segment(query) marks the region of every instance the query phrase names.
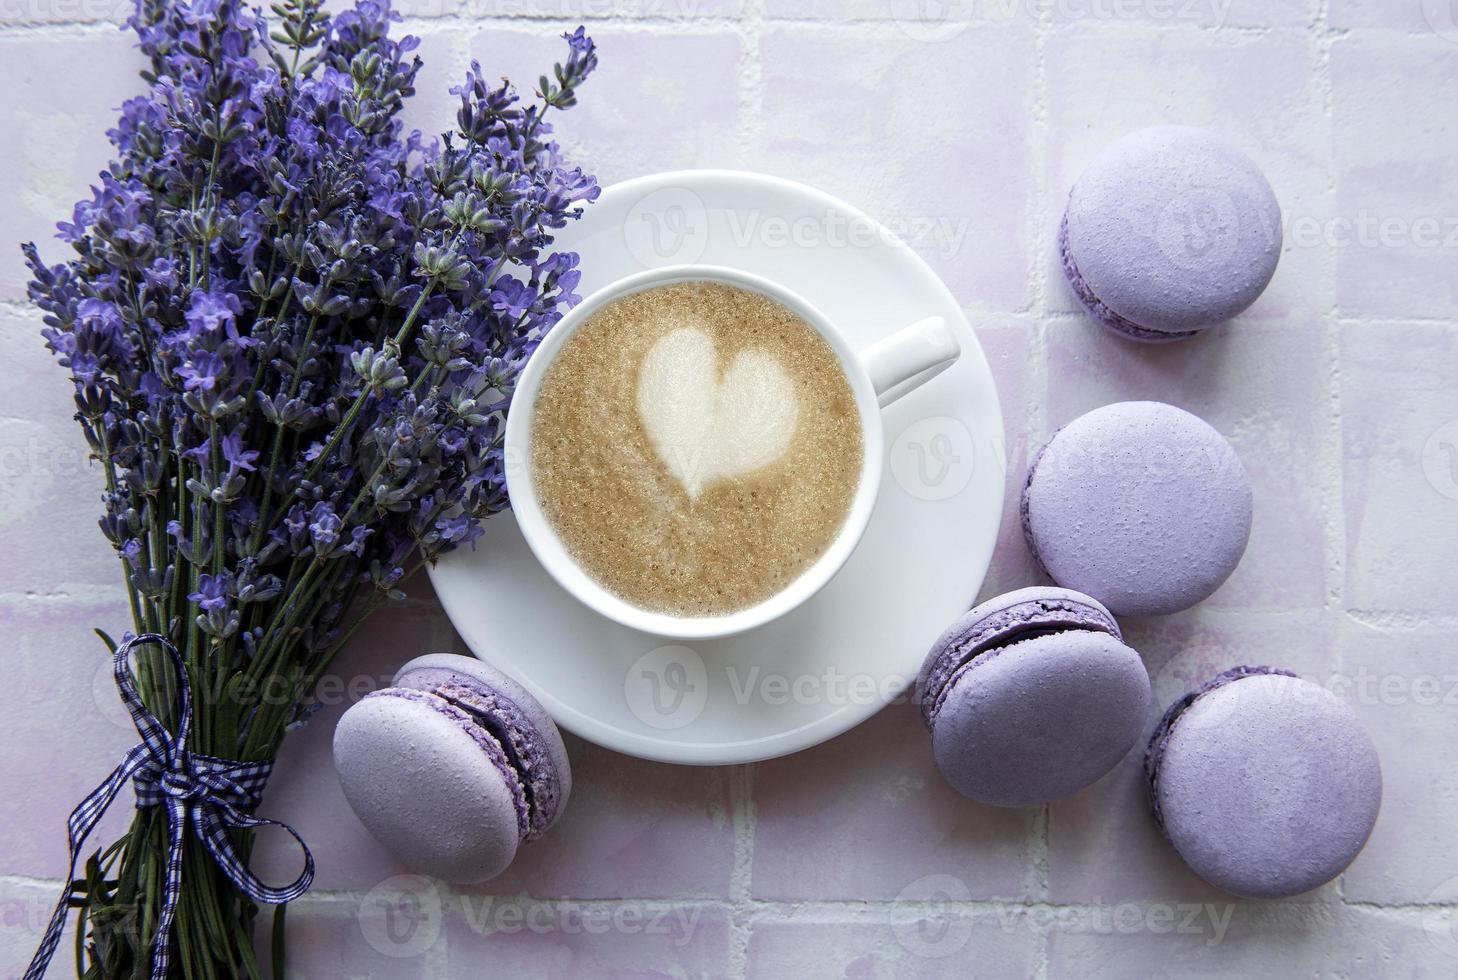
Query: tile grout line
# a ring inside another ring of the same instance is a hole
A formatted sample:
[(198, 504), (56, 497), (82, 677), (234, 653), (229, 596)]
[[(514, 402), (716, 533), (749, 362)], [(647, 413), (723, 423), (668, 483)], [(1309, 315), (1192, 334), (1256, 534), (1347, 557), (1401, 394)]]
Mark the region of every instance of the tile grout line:
[[(1323, 467), (1327, 472), (1322, 500), (1325, 534), (1326, 595), (1328, 607), (1340, 611), (1344, 608), (1345, 539), (1340, 367), (1340, 325), (1336, 318), (1339, 308), (1336, 295), (1335, 256), (1332, 256), (1331, 285), (1322, 332), (1326, 355), (1327, 401), (1323, 445)], [(1322, 115), (1327, 125), (1326, 149), (1329, 154), (1326, 187), (1329, 203), (1335, 213), (1335, 156), (1334, 89), (1331, 71), (1332, 37), (1329, 25), (1329, 0), (1317, 0), (1311, 26), (1316, 40), (1317, 61), (1316, 68)], [(1338, 657), (1338, 670), (1344, 666)]]
[[(1045, 804), (1034, 809), (1028, 821), (1031, 891), (1036, 897), (1039, 906), (1048, 904), (1051, 892), (1050, 883), (1051, 829), (1051, 805)], [(1049, 970), (1048, 945), (1052, 929), (1050, 918), (1041, 916), (1030, 919), (1027, 938), (1030, 968), (1030, 980), (1046, 980)]]
[[(1026, 406), (1023, 419), (1025, 448), (1029, 459), (1035, 451), (1048, 424), (1045, 413), (1049, 381), (1048, 362), (1048, 322), (1056, 317), (1050, 309), (1050, 285), (1045, 266), (1049, 245), (1047, 228), (1050, 212), (1050, 140), (1046, 137), (1049, 120), (1049, 91), (1047, 67), (1047, 46), (1051, 24), (1040, 16), (1034, 26), (1034, 83), (1032, 87), (1032, 109), (1028, 135), (1034, 182), (1032, 251), (1030, 276), (1034, 294), (1031, 298), (1033, 320), (1030, 326), (1026, 355), (1028, 367)], [(1018, 488), (1020, 483), (1009, 474), (1011, 487)]]
[(765, 89), (761, 47), (765, 24), (764, 0), (747, 0), (737, 35), (742, 43), (736, 91), (737, 118), (735, 128), (736, 145), (741, 156), (740, 165), (754, 158), (753, 152), (762, 138), (765, 127), (764, 111)]
[[(1331, 254), (1330, 292), (1323, 334), (1327, 376), (1327, 410), (1322, 443), (1326, 478), (1322, 495), (1326, 544), (1327, 602), (1339, 611), (1338, 619), (1344, 618), (1347, 533), (1345, 514), (1344, 427), (1342, 415), (1341, 340), (1342, 327), (1336, 319), (1338, 310), (1336, 256)], [(1332, 62), (1334, 35), (1330, 26), (1330, 0), (1316, 0), (1315, 15), (1312, 26), (1317, 50), (1317, 75), (1326, 134), (1328, 204), (1333, 214), (1337, 211), (1335, 95)], [(1344, 636), (1338, 627), (1334, 660), (1338, 672), (1349, 676)], [(1346, 874), (1344, 870), (1332, 884), (1339, 902), (1347, 907)]]
[[(798, 900), (748, 899), (742, 906), (754, 915), (840, 914), (859, 919), (889, 913), (910, 919), (934, 915), (1010, 912), (1105, 912), (1122, 908), (1159, 909), (1174, 904), (1201, 904), (1192, 898), (1187, 901), (1149, 900), (1114, 902), (1057, 902), (990, 898), (961, 900), (847, 899)], [(1444, 902), (1387, 902), (1360, 900), (1267, 903), (1222, 895), (1223, 902), (1270, 916), (1295, 915), (1322, 915), (1340, 907), (1421, 917), (1438, 910), (1458, 910), (1458, 899)], [(494, 901), (517, 903), (527, 907), (571, 906), (575, 908), (605, 908), (632, 907), (648, 911), (672, 911), (684, 907), (731, 911), (741, 904), (735, 899), (704, 897), (604, 898), (541, 897), (515, 894), (488, 896)], [(383, 897), (419, 895), (418, 890), (369, 889), (312, 890), (292, 905), (322, 909)], [(0, 875), (0, 887), (42, 889), (49, 892), (61, 887), (61, 879), (15, 874)], [(453, 898), (468, 894), (448, 891)], [(471, 898), (486, 897), (468, 893)], [(437, 879), (427, 880), (443, 886)]]
[[(1328, 608), (1342, 610), (1345, 604), (1344, 588), (1346, 535), (1344, 503), (1343, 430), (1341, 415), (1341, 389), (1340, 324), (1325, 316), (1323, 336), (1327, 376), (1327, 407), (1322, 443), (1322, 463), (1327, 475), (1322, 494), (1325, 537), (1326, 595)], [(1335, 156), (1334, 85), (1331, 72), (1333, 36), (1329, 26), (1329, 0), (1317, 0), (1312, 27), (1316, 39), (1317, 61), (1316, 68), (1322, 112), (1327, 126), (1327, 201), (1335, 212)], [(1333, 255), (1328, 310), (1333, 316), (1337, 310), (1335, 260)], [(1338, 661), (1338, 670), (1345, 665)]]
[[(1051, 140), (1048, 133), (1050, 90), (1046, 52), (1052, 27), (1048, 10), (1042, 10), (1034, 24), (1032, 108), (1027, 137), (1033, 172), (1033, 252), (1031, 259), (1032, 308), (1035, 313), (1028, 352), (1029, 392), (1040, 393), (1028, 400), (1023, 418), (1025, 450), (1030, 461), (1045, 425), (1044, 408), (1049, 383), (1047, 317), (1050, 304), (1050, 282), (1046, 264), (1050, 246), (1048, 228), (1052, 206)], [(1028, 822), (1030, 869), (1034, 895), (1046, 902), (1051, 894), (1051, 806), (1042, 805)], [(1048, 947), (1052, 930), (1051, 917), (1030, 917), (1027, 941), (1031, 980), (1046, 980), (1050, 971)], [(1006, 492), (1020, 492), (1021, 474), (1010, 474)]]
[[(728, 918), (727, 977), (742, 980), (749, 971), (749, 948), (753, 931), (753, 860), (757, 822), (757, 808), (754, 798), (755, 768), (752, 763), (731, 767), (727, 775), (733, 825), (733, 864), (729, 886), (731, 905)], [(738, 33), (741, 49), (736, 91), (737, 117), (735, 131), (735, 141), (742, 165), (755, 158), (754, 150), (762, 138), (765, 128), (765, 87), (761, 47), (766, 21), (765, 0), (745, 0), (739, 19), (741, 23)]]
[[(1458, 631), (1458, 614), (1444, 614), (1398, 609), (1335, 609), (1312, 606), (1308, 612), (1334, 612), (1351, 623), (1395, 634), (1441, 631), (1446, 632)], [(80, 608), (126, 602), (119, 582), (114, 586), (81, 583), (63, 586), (48, 592), (0, 592), (0, 608), (21, 608), (46, 604), (58, 607)], [(1261, 618), (1288, 617), (1294, 610), (1272, 607), (1268, 608), (1234, 608), (1201, 610), (1202, 617), (1212, 623), (1225, 625), (1248, 624)], [(433, 611), (439, 609), (438, 602), (412, 595), (401, 601), (399, 608)], [(5, 420), (0, 417), (0, 429)]]
[(727, 976), (740, 980), (747, 975), (750, 939), (752, 938), (755, 900), (753, 896), (753, 864), (754, 842), (757, 823), (757, 809), (753, 797), (755, 769), (753, 763), (730, 767), (728, 775), (733, 825), (734, 862), (729, 883), (729, 903)]

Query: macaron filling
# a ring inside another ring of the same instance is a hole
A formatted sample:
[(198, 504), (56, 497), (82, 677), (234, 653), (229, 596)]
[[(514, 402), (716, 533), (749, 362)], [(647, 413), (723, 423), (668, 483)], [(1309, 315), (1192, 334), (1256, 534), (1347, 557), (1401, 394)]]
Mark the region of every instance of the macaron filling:
[(531, 832), (531, 807), (525, 781), (520, 770), (503, 744), (479, 720), (476, 714), (431, 691), (397, 687), (371, 692), (364, 698), (392, 697), (424, 705), (455, 722), (459, 728), (471, 737), (499, 772), (515, 803), (519, 835), (524, 841)]
[(1117, 333), (1148, 343), (1161, 343), (1181, 340), (1198, 334), (1200, 330), (1180, 331), (1176, 332), (1155, 330), (1141, 326), (1111, 309), (1098, 297), (1081, 272), (1072, 256), (1069, 243), (1068, 221), (1066, 211), (1060, 223), (1058, 246), (1062, 268), (1067, 280), (1080, 302), (1090, 314), (1104, 326)]
[(527, 805), (523, 839), (528, 842), (537, 839), (549, 828), (557, 811), (559, 792), (555, 770), (539, 739), (533, 737), (534, 730), (513, 702), (496, 692), (460, 684), (443, 684), (430, 691), (469, 716), (474, 724), (490, 736), (502, 750), (520, 785)]
[(1160, 803), (1158, 789), (1159, 773), (1166, 747), (1181, 716), (1199, 699), (1213, 691), (1247, 677), (1267, 675), (1298, 676), (1289, 670), (1259, 665), (1240, 665), (1222, 672), (1177, 700), (1170, 706), (1154, 729), (1145, 753), (1144, 766), (1146, 784), (1152, 813), (1161, 833), (1168, 839)]
[(424, 665), (406, 670), (395, 678), (395, 686), (446, 695), (462, 709), (468, 711), (480, 726), (492, 733), (518, 766), (518, 774), (532, 802), (530, 830), (526, 840), (534, 840), (551, 827), (560, 811), (565, 795), (562, 776), (547, 741), (541, 734), (533, 715), (497, 688), (468, 673), (445, 666)]
[(1069, 599), (1041, 598), (1022, 601), (979, 617), (975, 622), (955, 624), (936, 644), (940, 649), (926, 669), (920, 685), (920, 705), (924, 722), (930, 730), (948, 693), (966, 672), (991, 661), (1001, 652), (1018, 644), (1051, 634), (1077, 630), (1106, 633), (1122, 641), (1122, 635), (1115, 620), (1101, 608)]

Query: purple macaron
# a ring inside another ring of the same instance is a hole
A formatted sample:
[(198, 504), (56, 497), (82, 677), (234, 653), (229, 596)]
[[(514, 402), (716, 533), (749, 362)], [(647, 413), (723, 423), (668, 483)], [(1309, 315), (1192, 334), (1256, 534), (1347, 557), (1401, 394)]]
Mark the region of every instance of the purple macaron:
[(1306, 892), (1335, 878), (1356, 858), (1372, 831), (1381, 803), (1382, 783), (1377, 751), (1353, 711), (1330, 691), (1285, 671), (1269, 667), (1238, 667), (1225, 672), (1173, 704), (1157, 727), (1146, 751), (1145, 768), (1154, 818), (1186, 863), (1207, 882), (1236, 895), (1252, 898), (1279, 898)]
[(1257, 166), (1230, 142), (1205, 130), (1181, 126), (1161, 126), (1133, 132), (1104, 149), (1080, 176), (1071, 191), (1058, 236), (1063, 273), (1083, 306), (1105, 327), (1128, 339), (1158, 343), (1180, 340), (1235, 316), (1253, 303), (1272, 278), (1280, 255), (1282, 236), (1280, 209), (1271, 187)]
[(572, 788), (567, 753), (555, 725), (538, 702), (515, 681), (477, 659), (449, 654), (430, 654), (408, 662), (396, 675), (393, 687), (369, 693), (343, 714), (333, 740), (334, 761), (345, 797), (368, 831), (412, 870), (465, 884), (496, 876), (510, 864), (520, 844), (540, 838), (561, 814)]
[(946, 780), (962, 794), (980, 802), (1007, 807), (1038, 805), (1069, 795), (1101, 778), (1125, 756), (1143, 734), (1150, 705), (1150, 680), (1138, 654), (1123, 643), (1119, 627), (1107, 609), (1086, 595), (1058, 588), (1026, 588), (986, 601), (959, 618), (934, 644), (921, 669), (917, 689), (922, 718), (931, 733), (935, 760)]
[(1164, 615), (1187, 608), (1209, 597), (1233, 571), (1244, 553), (1252, 524), (1252, 495), (1246, 471), (1228, 441), (1200, 418), (1173, 406), (1156, 402), (1121, 402), (1093, 410), (1065, 426), (1036, 454), (1029, 468), (1021, 500), (1021, 517), (1026, 540), (1036, 560), (1057, 584), (1091, 595), (1118, 616)]

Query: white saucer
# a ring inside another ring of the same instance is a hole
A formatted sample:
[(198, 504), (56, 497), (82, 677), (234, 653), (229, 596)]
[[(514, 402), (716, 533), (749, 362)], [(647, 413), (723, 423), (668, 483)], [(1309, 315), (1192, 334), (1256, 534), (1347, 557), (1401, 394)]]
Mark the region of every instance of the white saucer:
[(559, 236), (559, 246), (581, 253), (581, 296), (644, 268), (695, 262), (739, 268), (780, 281), (823, 311), (857, 347), (866, 345), (920, 317), (942, 315), (957, 330), (964, 354), (956, 365), (886, 410), (887, 467), (875, 512), (860, 546), (831, 584), (789, 615), (749, 633), (688, 646), (625, 628), (594, 613), (560, 588), (530, 554), (510, 513), (490, 519), (476, 549), (447, 554), (430, 573), (435, 589), (458, 632), (476, 655), (506, 671), (530, 689), (563, 728), (613, 750), (649, 759), (686, 764), (731, 764), (765, 759), (809, 748), (863, 721), (911, 684), (930, 643), (975, 598), (990, 561), (1001, 514), (1005, 465), (1002, 421), (992, 376), (979, 344), (953, 296), (920, 258), (871, 218), (831, 196), (788, 180), (732, 171), (683, 171), (616, 184)]

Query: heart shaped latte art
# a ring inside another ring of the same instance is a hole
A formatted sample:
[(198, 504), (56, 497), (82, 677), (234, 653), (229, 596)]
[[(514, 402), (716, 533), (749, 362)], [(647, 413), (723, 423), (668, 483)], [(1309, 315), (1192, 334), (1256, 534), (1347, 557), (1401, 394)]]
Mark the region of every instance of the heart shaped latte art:
[(789, 377), (775, 357), (763, 350), (745, 350), (735, 356), (720, 377), (714, 341), (705, 331), (682, 327), (661, 337), (647, 354), (640, 368), (636, 407), (658, 457), (694, 500), (711, 481), (749, 473), (775, 462), (786, 452), (794, 434), (799, 408)]

